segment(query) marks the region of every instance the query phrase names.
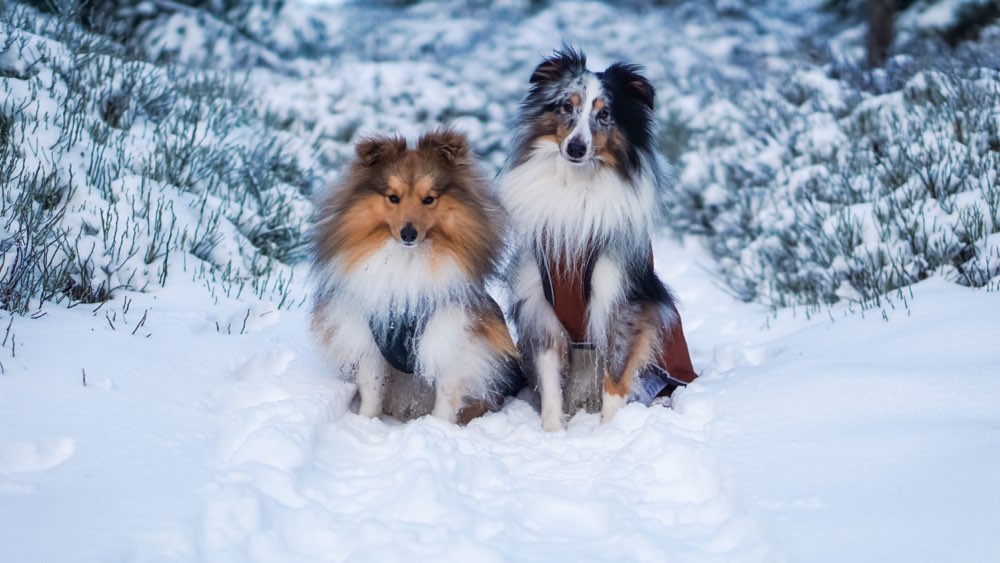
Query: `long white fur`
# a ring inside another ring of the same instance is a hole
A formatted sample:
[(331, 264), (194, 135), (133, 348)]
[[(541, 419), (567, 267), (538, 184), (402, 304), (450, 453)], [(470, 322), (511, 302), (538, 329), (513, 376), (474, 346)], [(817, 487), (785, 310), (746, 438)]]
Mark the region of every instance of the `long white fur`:
[(384, 387), (389, 368), (373, 338), (369, 326), (367, 316), (355, 303), (345, 299), (332, 299), (322, 303), (323, 310), (314, 312), (320, 320), (320, 329), (327, 337), (324, 348), (340, 371), (346, 375), (353, 375), (355, 382), (358, 386), (361, 400), (359, 414), (370, 417), (381, 414)]
[(610, 394), (605, 391), (602, 395), (602, 422), (606, 422), (612, 419), (613, 417), (621, 408), (626, 402), (626, 397), (622, 395), (622, 396)]
[(624, 298), (624, 284), (622, 268), (607, 255), (602, 255), (597, 259), (591, 278), (591, 292), (587, 312), (587, 334), (592, 343), (596, 344), (600, 352), (607, 352), (601, 348), (607, 341), (607, 335), (613, 311), (621, 305)]
[(535, 328), (536, 332), (543, 334), (552, 339), (566, 338), (566, 332), (554, 311), (545, 298), (542, 279), (533, 252), (525, 252), (520, 255), (513, 277), (513, 293), (517, 299), (524, 301), (520, 313), (520, 322), (529, 324)]
[(392, 318), (392, 313), (423, 316), (430, 313), (440, 304), (456, 302), (469, 303), (474, 297), (473, 286), (457, 262), (450, 256), (442, 256), (437, 261), (438, 268), (433, 268), (429, 253), (434, 251), (431, 244), (425, 243), (415, 247), (407, 247), (392, 239), (388, 239), (383, 246), (349, 270), (338, 260), (323, 265), (317, 277), (321, 284), (320, 291), (332, 294), (334, 299), (346, 301), (355, 305), (368, 317), (373, 314), (376, 320)]
[(485, 341), (472, 337), (471, 326), (474, 320), (463, 307), (452, 305), (440, 309), (430, 318), (420, 339), (417, 358), (418, 366), (417, 372), (433, 376), (436, 393), (433, 415), (451, 422), (455, 421), (466, 397), (486, 397), (491, 390), (489, 385), (493, 378), (484, 377), (495, 370), (498, 360), (497, 353)]
[(439, 259), (437, 268), (432, 268), (428, 253), (434, 250), (428, 243), (415, 247), (406, 247), (391, 238), (379, 249), (349, 270), (336, 260), (319, 267), (316, 273), (320, 294), (328, 295), (318, 316), (328, 336), (328, 347), (342, 373), (354, 375), (361, 399), (359, 414), (371, 417), (381, 414), (384, 384), (389, 367), (374, 340), (372, 329), (384, 331), (396, 312), (429, 317), (417, 349), (417, 374), (437, 386), (437, 395), (433, 415), (454, 422), (466, 396), (486, 396), (492, 381), (490, 377), (499, 360), (499, 354), (484, 341), (472, 338), (469, 328), (472, 320), (465, 309), (477, 298), (474, 286), (454, 259), (445, 256)]
[(383, 413), (384, 395), (385, 387), (387, 383), (388, 367), (384, 361), (379, 361), (379, 357), (368, 354), (359, 359), (355, 380), (358, 386), (360, 401), (358, 413), (362, 416), (375, 417)]
[(561, 374), (562, 368), (559, 356), (555, 350), (546, 349), (538, 353), (535, 359), (535, 367), (538, 379), (538, 384), (541, 400), (541, 417), (543, 429), (547, 431), (556, 431), (563, 428), (563, 394), (561, 382)]
[(530, 247), (541, 244), (565, 256), (584, 256), (591, 241), (632, 234), (636, 240), (644, 240), (649, 229), (653, 226), (656, 209), (655, 190), (656, 179), (647, 173), (637, 175), (632, 186), (626, 186), (615, 171), (591, 159), (582, 164), (573, 164), (561, 156), (559, 145), (547, 140), (539, 140), (527, 161), (505, 173), (500, 182), (502, 199), (510, 214), (516, 236)]

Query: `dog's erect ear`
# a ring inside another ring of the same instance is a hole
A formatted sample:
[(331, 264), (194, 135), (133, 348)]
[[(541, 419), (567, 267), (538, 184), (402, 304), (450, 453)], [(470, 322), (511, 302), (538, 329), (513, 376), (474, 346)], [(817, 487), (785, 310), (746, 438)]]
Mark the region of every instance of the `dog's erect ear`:
[(454, 164), (462, 162), (466, 160), (470, 153), (470, 149), (467, 137), (463, 134), (450, 129), (446, 129), (439, 131), (435, 131), (427, 133), (421, 137), (418, 143), (418, 148), (423, 151), (431, 152), (440, 156), (450, 163)]
[(642, 67), (633, 64), (622, 62), (616, 62), (609, 67), (602, 74), (609, 79), (621, 85), (626, 93), (645, 105), (649, 110), (653, 110), (655, 101), (655, 89), (645, 77), (641, 75)]
[(586, 68), (586, 56), (580, 51), (568, 46), (564, 45), (562, 49), (555, 52), (552, 56), (545, 59), (535, 69), (530, 79), (530, 83), (534, 84), (554, 81), (563, 76), (583, 72)]
[(356, 145), (356, 153), (361, 164), (368, 167), (395, 157), (406, 151), (406, 144), (405, 139), (394, 137), (376, 136), (364, 139)]

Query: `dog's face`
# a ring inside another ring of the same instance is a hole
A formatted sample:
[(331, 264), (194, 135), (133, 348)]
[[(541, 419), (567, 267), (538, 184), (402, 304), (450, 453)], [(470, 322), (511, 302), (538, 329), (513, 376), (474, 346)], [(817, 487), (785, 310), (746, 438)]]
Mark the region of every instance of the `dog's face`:
[(434, 267), (451, 258), (471, 279), (481, 279), (495, 269), (497, 251), (503, 234), (503, 219), (500, 208), (476, 165), (466, 138), (453, 130), (426, 133), (419, 139), (415, 148), (409, 149), (404, 138), (376, 136), (361, 141), (356, 147), (357, 157), (338, 190), (334, 191), (324, 209), (324, 218), (317, 233), (317, 257), (321, 262), (335, 261), (348, 270), (378, 252), (421, 252), (412, 255), (414, 259), (427, 259)]
[(621, 135), (614, 127), (608, 100), (599, 81), (593, 74), (586, 74), (572, 84), (563, 94), (563, 99), (553, 112), (556, 123), (555, 137), (560, 149), (561, 155), (573, 164), (581, 164), (592, 158), (605, 158), (608, 142), (621, 141), (611, 137)]
[(595, 163), (622, 169), (638, 166), (638, 150), (650, 146), (655, 91), (649, 81), (639, 74), (639, 67), (624, 63), (615, 63), (602, 72), (595, 73), (586, 69), (586, 60), (583, 54), (567, 48), (544, 60), (535, 70), (531, 78), (532, 88), (522, 107), (532, 138), (558, 144), (560, 155), (572, 164), (582, 166)]
[(466, 139), (461, 135), (446, 132), (426, 134), (419, 142), (416, 150), (407, 150), (404, 140), (397, 138), (374, 138), (361, 142), (357, 148), (359, 170), (366, 178), (364, 193), (368, 194), (368, 214), (371, 221), (382, 224), (389, 236), (404, 247), (417, 247), (436, 236), (447, 236), (457, 215), (466, 214), (465, 202), (458, 188), (469, 151)]
[(412, 247), (421, 244), (437, 223), (440, 193), (436, 185), (434, 177), (421, 170), (408, 169), (404, 169), (389, 173), (386, 180), (382, 203), (383, 207), (382, 214), (392, 236), (402, 245)]

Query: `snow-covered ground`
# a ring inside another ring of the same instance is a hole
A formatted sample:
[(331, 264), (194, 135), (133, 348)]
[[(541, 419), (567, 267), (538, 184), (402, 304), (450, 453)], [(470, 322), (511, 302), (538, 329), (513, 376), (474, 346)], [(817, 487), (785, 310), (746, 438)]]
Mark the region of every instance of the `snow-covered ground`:
[(678, 395), (673, 409), (630, 405), (606, 425), (596, 415), (578, 414), (562, 433), (544, 433), (534, 407), (520, 399), (464, 428), (425, 417), (409, 424), (361, 418), (347, 410), (354, 387), (336, 379), (309, 340), (305, 308), (274, 312), (262, 303), (213, 302), (178, 275), (163, 290), (119, 297), (95, 312), (49, 306), (39, 318), (15, 318), (3, 349), (0, 390), (0, 540), (6, 561), (549, 561), (553, 560), (724, 561), (996, 561), (1000, 555), (1000, 346), (1000, 302), (994, 294), (929, 279), (883, 310), (849, 311), (845, 306), (807, 315), (739, 303), (717, 288), (697, 240), (676, 243), (664, 236), (656, 245), (659, 270), (678, 292), (696, 366), (706, 375)]
[[(349, 410), (354, 386), (339, 381), (308, 335), (306, 267), (280, 265), (275, 280), (251, 291), (220, 272), (227, 263), (256, 262), (257, 253), (236, 232), (254, 234), (255, 207), (243, 213), (242, 182), (217, 184), (219, 194), (193, 202), (204, 186), (140, 182), (139, 198), (127, 187), (148, 170), (128, 166), (106, 177), (110, 194), (80, 184), (96, 215), (110, 200), (147, 201), (149, 191), (178, 193), (176, 250), (138, 268), (166, 285), (150, 284), (146, 293), (119, 290), (102, 306), (47, 303), (23, 316), (0, 314), (0, 562), (209, 561), (213, 562), (356, 561), (1000, 561), (1000, 277), (983, 289), (964, 288), (938, 275), (882, 298), (879, 304), (772, 310), (731, 296), (705, 239), (661, 232), (655, 247), (658, 270), (677, 292), (696, 367), (704, 377), (675, 395), (673, 408), (628, 406), (606, 425), (595, 415), (577, 415), (561, 433), (543, 433), (536, 408), (521, 398), (463, 428), (425, 417), (408, 424), (360, 418)], [(509, 122), (533, 65), (563, 40), (586, 48), (596, 69), (622, 56), (643, 64), (658, 89), (664, 151), (677, 151), (681, 189), (695, 190), (709, 208), (722, 187), (703, 189), (707, 174), (754, 148), (752, 164), (774, 158), (791, 173), (810, 169), (778, 155), (792, 146), (757, 142), (740, 127), (751, 121), (767, 128), (781, 117), (749, 118), (717, 84), (742, 84), (794, 70), (808, 55), (793, 57), (813, 32), (838, 36), (831, 49), (855, 54), (862, 42), (856, 28), (825, 30), (828, 17), (809, 12), (819, 1), (677, 3), (661, 10), (625, 11), (600, 2), (530, 3), (503, 0), (494, 3), (424, 2), (405, 12), (346, 6), (284, 11), (273, 40), (285, 47), (317, 16), (330, 34), (326, 51), (252, 69), (248, 80), (269, 106), (267, 131), (254, 121), (233, 135), (248, 143), (281, 127), (276, 143), (319, 180), (333, 178), (365, 131), (399, 132), (410, 136), (447, 122), (469, 133), (485, 164), (496, 169), (504, 158)], [(274, 189), (289, 217), (300, 226), (311, 211), (305, 190), (281, 178)], [(65, 174), (68, 158), (38, 136), (16, 156)], [(3, 52), (5, 108), (30, 89), (25, 65)], [(825, 69), (807, 67), (796, 75), (823, 104), (841, 96)], [(55, 131), (59, 104), (44, 97), (18, 120)], [(926, 14), (976, 1), (916, 2), (900, 28), (912, 36)], [(194, 44), (177, 30), (198, 18), (181, 10), (149, 42)], [(111, 133), (124, 151), (164, 156), (133, 128)], [(216, 50), (186, 49), (193, 62), (233, 63), (210, 33), (196, 40), (216, 43)], [(195, 239), (206, 217), (222, 235), (199, 253)], [(806, 141), (822, 145), (833, 121), (817, 121)], [(41, 65), (37, 81), (61, 84), (52, 70)], [(146, 223), (129, 231), (144, 246), (150, 237)], [(92, 100), (79, 118), (101, 125)], [(803, 103), (803, 119), (827, 112)], [(237, 153), (252, 164), (271, 154)], [(220, 154), (238, 147), (219, 135)], [(998, 169), (977, 179), (995, 183)], [(999, 249), (995, 233), (983, 246)], [(165, 71), (146, 65), (153, 79)]]

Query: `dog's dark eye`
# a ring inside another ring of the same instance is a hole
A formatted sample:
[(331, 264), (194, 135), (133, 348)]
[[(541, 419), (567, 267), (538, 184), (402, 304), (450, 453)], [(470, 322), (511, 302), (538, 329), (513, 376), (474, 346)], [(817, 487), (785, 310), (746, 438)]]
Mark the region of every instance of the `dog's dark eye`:
[(428, 205), (432, 204), (435, 200), (435, 198), (431, 196), (426, 197), (422, 199), (422, 204), (424, 205)]
[(603, 108), (597, 112), (597, 119), (602, 122), (608, 122), (610, 119), (610, 112), (607, 108)]
[(569, 114), (573, 113), (574, 109), (574, 105), (569, 101), (567, 101), (562, 104), (561, 109), (563, 113)]
[(393, 204), (396, 204), (400, 203), (400, 197), (397, 195), (394, 194), (387, 196), (388, 201)]

